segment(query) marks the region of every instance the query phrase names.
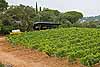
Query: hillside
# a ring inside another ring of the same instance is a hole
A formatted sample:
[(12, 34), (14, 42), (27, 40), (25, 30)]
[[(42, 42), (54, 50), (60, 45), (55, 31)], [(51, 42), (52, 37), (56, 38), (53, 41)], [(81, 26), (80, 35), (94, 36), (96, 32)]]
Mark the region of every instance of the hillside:
[(18, 44), (22, 46), (25, 46), (27, 48), (36, 49), (40, 51), (44, 52), (50, 56), (62, 57), (63, 59), (63, 57), (69, 59), (70, 62), (74, 61), (78, 59), (80, 59), (81, 64), (88, 66), (92, 66), (97, 63), (99, 63), (100, 59), (100, 30), (98, 29), (80, 28), (63, 28), (59, 29), (56, 29), (41, 31), (26, 32), (18, 35), (9, 35), (8, 38), (9, 42), (13, 43), (13, 45), (17, 45)]
[(82, 18), (82, 21), (88, 21), (86, 22), (93, 21), (100, 21), (100, 15), (96, 16), (86, 17)]

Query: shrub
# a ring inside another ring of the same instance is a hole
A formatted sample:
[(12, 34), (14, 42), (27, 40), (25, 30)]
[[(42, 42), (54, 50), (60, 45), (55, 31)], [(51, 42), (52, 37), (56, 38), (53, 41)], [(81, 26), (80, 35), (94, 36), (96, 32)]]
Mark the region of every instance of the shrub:
[(9, 34), (13, 28), (13, 26), (2, 26), (1, 29), (1, 33), (4, 34)]

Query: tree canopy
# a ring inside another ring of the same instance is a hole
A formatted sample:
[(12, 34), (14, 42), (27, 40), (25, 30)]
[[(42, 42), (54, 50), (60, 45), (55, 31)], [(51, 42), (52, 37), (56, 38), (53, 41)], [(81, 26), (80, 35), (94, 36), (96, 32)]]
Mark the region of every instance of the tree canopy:
[(54, 10), (46, 8), (44, 8), (42, 12), (41, 10), (39, 13), (40, 17), (40, 21), (44, 21), (45, 23), (45, 21), (56, 22), (58, 15), (59, 17), (60, 12), (58, 10)]
[(78, 21), (79, 19), (83, 18), (83, 14), (79, 12), (75, 11), (72, 11), (64, 13), (64, 17), (73, 24), (74, 23)]
[(8, 3), (4, 0), (0, 0), (0, 11), (3, 11), (7, 9), (8, 5)]
[(4, 29), (8, 30), (10, 27), (10, 31), (12, 29), (20, 29), (22, 31), (30, 31), (34, 29), (32, 29), (33, 25), (33, 22), (53, 22), (63, 24), (65, 27), (65, 25), (70, 26), (70, 24), (72, 24), (76, 22), (83, 17), (83, 14), (79, 12), (74, 11), (64, 12), (66, 13), (61, 13), (60, 11), (52, 9), (46, 8), (42, 8), (42, 7), (41, 5), (38, 11), (38, 5), (36, 1), (36, 8), (34, 8), (30, 6), (26, 6), (21, 4), (19, 5), (13, 5), (9, 6), (9, 7), (7, 10), (8, 4), (5, 0), (0, 0), (0, 10), (5, 12), (1, 13), (0, 18), (0, 30), (3, 30), (1, 29), (6, 30)]

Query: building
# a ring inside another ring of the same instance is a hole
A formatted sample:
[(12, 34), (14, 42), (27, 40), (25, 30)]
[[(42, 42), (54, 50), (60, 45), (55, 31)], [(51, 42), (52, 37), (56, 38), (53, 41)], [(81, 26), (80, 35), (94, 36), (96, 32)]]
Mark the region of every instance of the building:
[(33, 24), (33, 29), (36, 30), (42, 30), (54, 28), (58, 27), (58, 26), (62, 24), (57, 24), (53, 22), (36, 22), (34, 23)]

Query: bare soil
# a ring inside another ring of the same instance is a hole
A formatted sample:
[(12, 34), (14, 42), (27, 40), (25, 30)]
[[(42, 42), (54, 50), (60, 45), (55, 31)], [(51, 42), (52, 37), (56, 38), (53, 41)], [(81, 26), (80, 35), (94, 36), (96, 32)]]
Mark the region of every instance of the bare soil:
[[(75, 63), (71, 63), (66, 60), (68, 59), (62, 59), (54, 57), (51, 57), (46, 54), (42, 52), (40, 52), (36, 50), (28, 49), (18, 46), (14, 46), (7, 42), (6, 37), (2, 36), (0, 36), (0, 62), (4, 64), (9, 64), (13, 66), (14, 67), (86, 67), (82, 65), (78, 62), (80, 61), (76, 61)], [(100, 64), (98, 64), (93, 67), (100, 67)]]

